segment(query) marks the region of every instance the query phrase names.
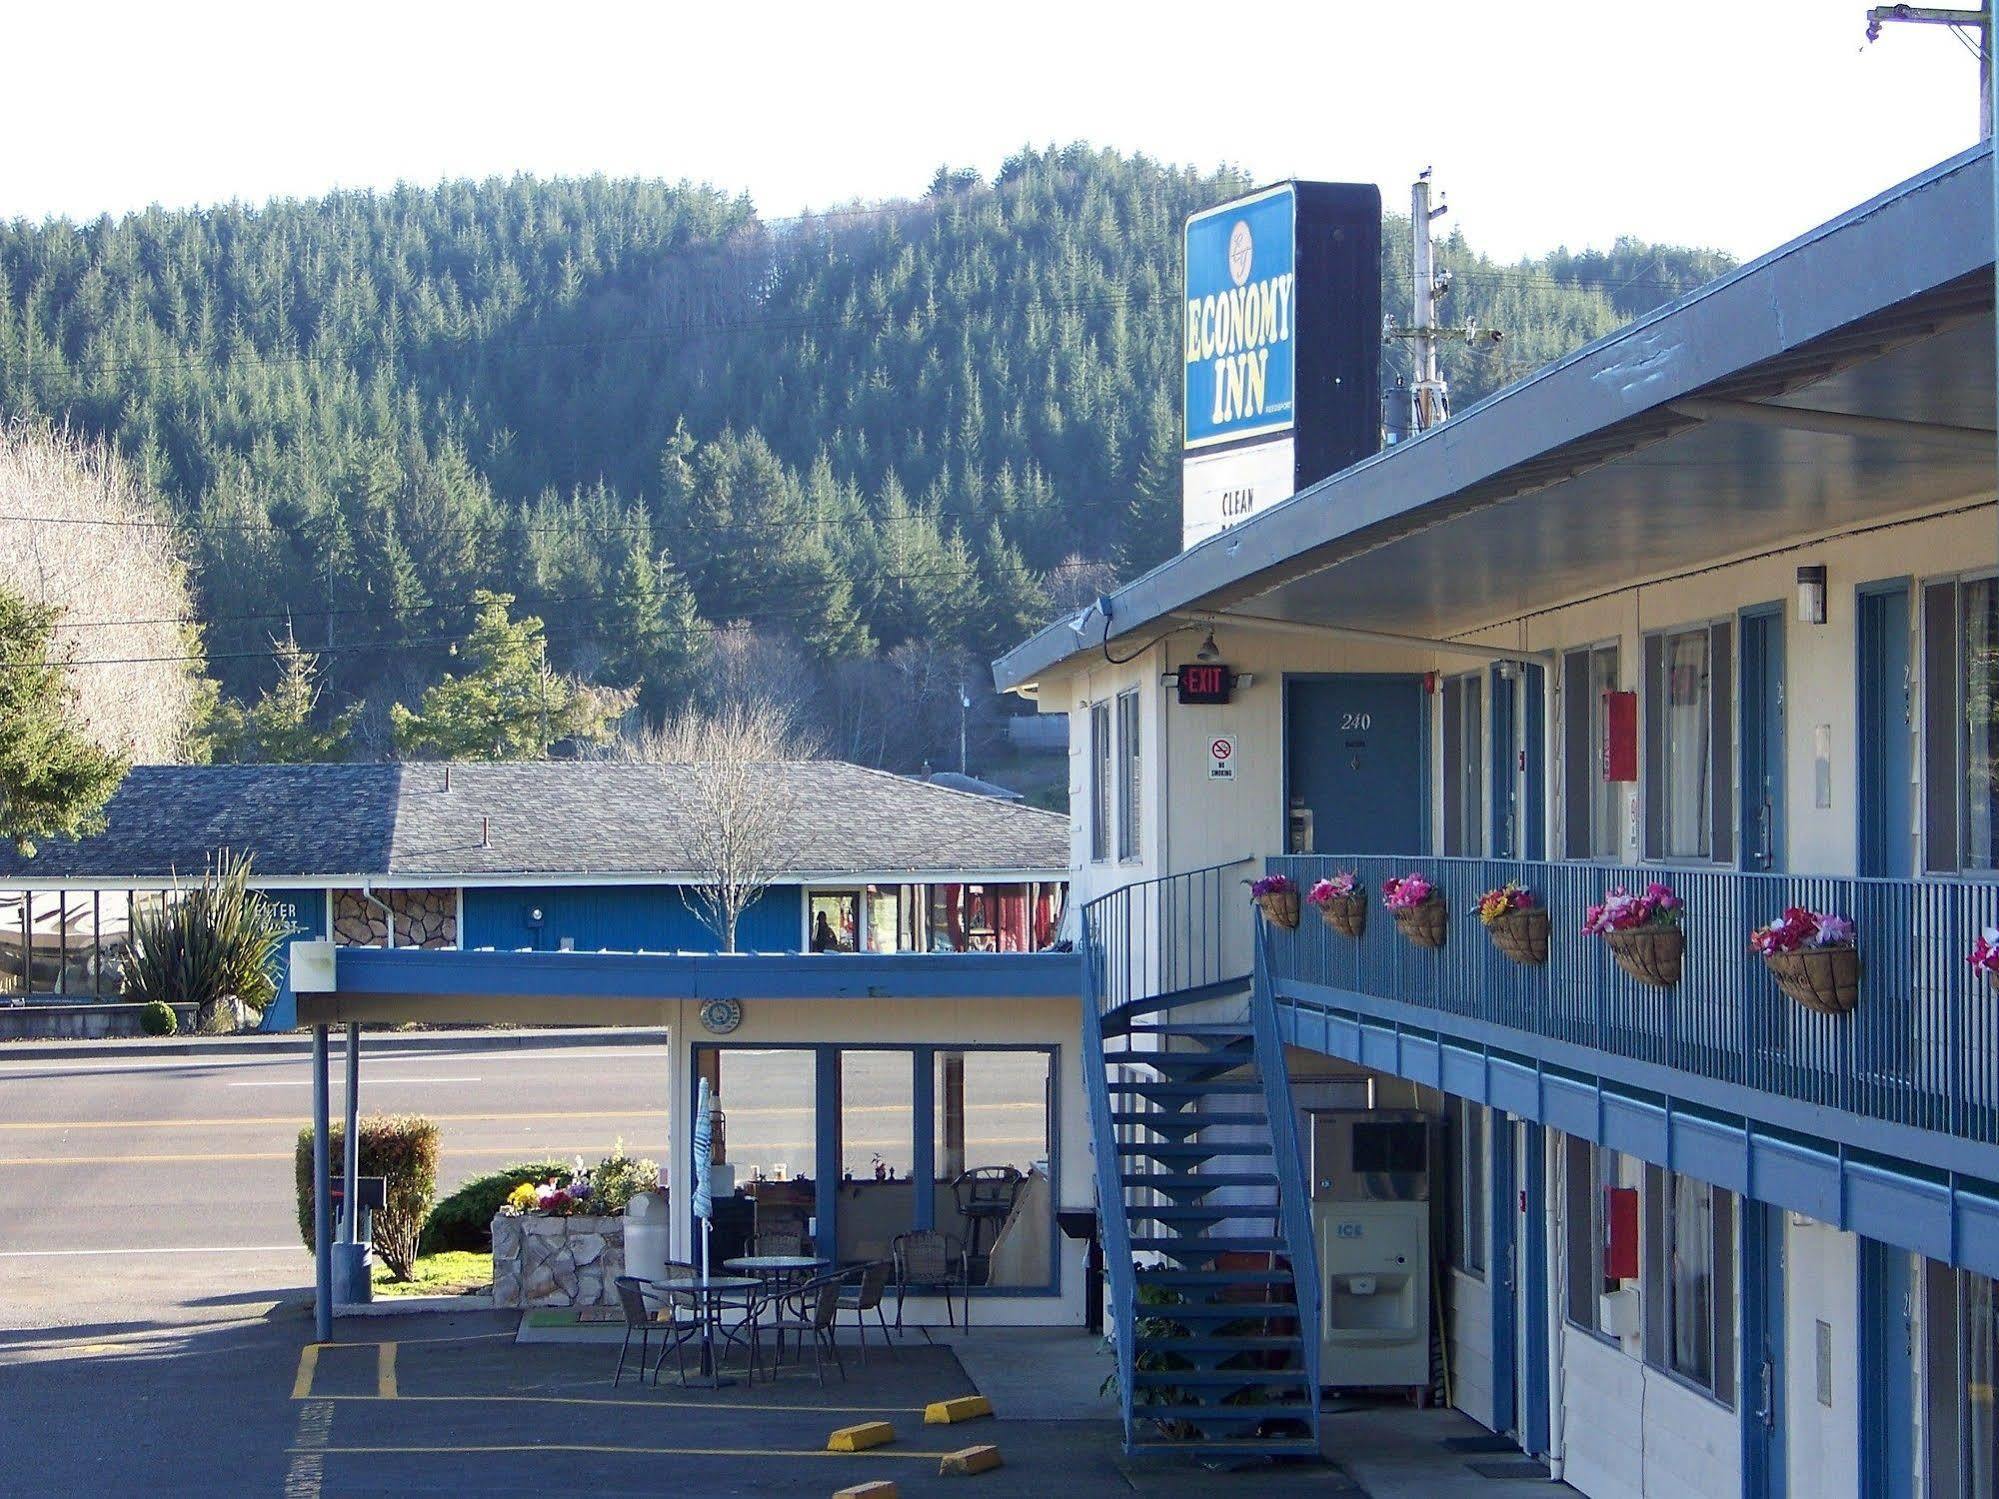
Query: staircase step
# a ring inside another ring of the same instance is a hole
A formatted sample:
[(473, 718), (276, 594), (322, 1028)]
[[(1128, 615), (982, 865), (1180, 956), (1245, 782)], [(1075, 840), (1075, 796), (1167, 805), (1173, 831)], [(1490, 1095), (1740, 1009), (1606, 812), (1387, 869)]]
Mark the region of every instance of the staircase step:
[(1207, 1127), (1260, 1125), (1268, 1122), (1264, 1112), (1242, 1110), (1201, 1113), (1152, 1110), (1119, 1110), (1112, 1113), (1113, 1123), (1121, 1125), (1141, 1125), (1165, 1132), (1189, 1133)]
[(1120, 1156), (1152, 1157), (1162, 1162), (1198, 1164), (1217, 1157), (1251, 1157), (1272, 1155), (1269, 1143), (1258, 1144), (1253, 1142), (1231, 1145), (1176, 1142), (1118, 1142), (1117, 1151)]
[(1297, 1369), (1279, 1371), (1257, 1370), (1236, 1370), (1134, 1371), (1135, 1386), (1142, 1388), (1201, 1387), (1208, 1388), (1226, 1388), (1248, 1386), (1282, 1387), (1303, 1386), (1309, 1379), (1308, 1371)]
[[(1140, 1235), (1129, 1239), (1131, 1250), (1159, 1253), (1175, 1259), (1210, 1258), (1220, 1253), (1239, 1252), (1263, 1252), (1282, 1253), (1289, 1247), (1286, 1240), (1279, 1238), (1236, 1236), (1222, 1238)], [(1285, 1271), (1284, 1280), (1289, 1281), (1289, 1273)]]
[[(1254, 1352), (1302, 1352), (1302, 1341), (1298, 1336), (1263, 1335), (1222, 1336), (1218, 1335), (1180, 1335), (1148, 1336), (1139, 1334), (1134, 1337), (1134, 1348), (1161, 1353), (1233, 1355)], [(1158, 1309), (1152, 1309), (1152, 1315), (1159, 1315)]]
[(1253, 1065), (1253, 1060), (1248, 1053), (1239, 1055), (1221, 1052), (1177, 1051), (1122, 1051), (1105, 1054), (1106, 1065), (1148, 1066), (1168, 1074), (1179, 1075), (1234, 1072)]
[[(1295, 1403), (1272, 1402), (1221, 1406), (1199, 1405), (1147, 1405), (1135, 1407), (1134, 1414), (1150, 1420), (1181, 1419), (1217, 1425), (1227, 1422), (1254, 1423), (1269, 1419), (1309, 1420), (1314, 1412), (1311, 1404), (1302, 1401)], [(1195, 1443), (1169, 1444), (1179, 1450), (1186, 1450)], [(1260, 1442), (1255, 1444), (1260, 1448), (1268, 1445)]]
[(1188, 1223), (1192, 1224), (1211, 1223), (1231, 1219), (1242, 1219), (1256, 1221), (1274, 1221), (1282, 1215), (1281, 1205), (1274, 1203), (1254, 1203), (1228, 1204), (1216, 1203), (1196, 1205), (1176, 1204), (1161, 1206), (1126, 1205), (1125, 1215), (1129, 1222)]
[(1137, 1094), (1154, 1098), (1181, 1098), (1188, 1099), (1226, 1095), (1245, 1096), (1263, 1094), (1264, 1086), (1261, 1081), (1245, 1080), (1220, 1080), (1186, 1083), (1137, 1079), (1109, 1081), (1108, 1088), (1113, 1093)]
[(1249, 1021), (1235, 1022), (1172, 1023), (1158, 1025), (1135, 1025), (1129, 1028), (1129, 1034), (1155, 1035), (1194, 1038), (1222, 1038), (1247, 1040), (1253, 1038), (1253, 1031)]
[[(1288, 1269), (1222, 1270), (1187, 1271), (1180, 1270), (1141, 1269), (1134, 1272), (1139, 1285), (1152, 1285), (1167, 1289), (1204, 1288), (1262, 1285), (1292, 1285), (1293, 1273)], [(1174, 1309), (1147, 1308), (1145, 1312), (1171, 1316)], [(1271, 1303), (1243, 1303), (1252, 1307), (1267, 1305)]]
[(1205, 1172), (1195, 1173), (1173, 1172), (1127, 1172), (1121, 1177), (1124, 1187), (1144, 1187), (1167, 1193), (1202, 1193), (1225, 1187), (1235, 1188), (1278, 1187), (1278, 1178), (1272, 1173), (1230, 1172)]
[(1182, 1303), (1168, 1306), (1143, 1305), (1136, 1310), (1140, 1318), (1150, 1317), (1177, 1323), (1198, 1323), (1225, 1324), (1238, 1321), (1248, 1323), (1295, 1323), (1295, 1304), (1289, 1302), (1236, 1301)]
[(1124, 1449), (1129, 1455), (1231, 1458), (1236, 1457), (1317, 1457), (1322, 1455), (1318, 1440), (1308, 1437), (1286, 1436), (1269, 1438), (1192, 1438), (1182, 1441), (1153, 1440), (1129, 1442)]

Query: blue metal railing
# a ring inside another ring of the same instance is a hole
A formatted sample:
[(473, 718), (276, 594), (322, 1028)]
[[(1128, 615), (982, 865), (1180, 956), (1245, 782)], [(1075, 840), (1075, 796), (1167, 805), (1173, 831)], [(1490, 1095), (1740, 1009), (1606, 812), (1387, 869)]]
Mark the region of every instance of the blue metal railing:
[[(1999, 883), (1957, 880), (1885, 880), (1575, 863), (1365, 856), (1291, 856), (1268, 861), (1308, 890), (1318, 878), (1351, 869), (1367, 889), (1370, 917), (1360, 940), (1339, 935), (1317, 920), (1308, 904), (1299, 930), (1271, 934), (1266, 960), (1276, 990), (1293, 981), (1390, 999), (1856, 1115), (1999, 1144), (1999, 999), (1963, 960), (1976, 935), (1999, 922)], [(1856, 924), (1861, 964), (1860, 1001), (1850, 1016), (1818, 1015), (1785, 997), (1747, 943), (1748, 933), (1792, 904), (1849, 916)], [(1685, 902), (1683, 980), (1671, 991), (1644, 986), (1617, 969), (1605, 941), (1579, 933), (1585, 909), (1613, 885), (1637, 890), (1653, 879), (1669, 883)], [(1502, 957), (1477, 921), (1478, 895), (1510, 880), (1528, 887), (1550, 912), (1552, 933), (1547, 964), (1523, 967)], [(1450, 908), (1450, 936), (1440, 952), (1403, 941), (1379, 899), (1383, 879), (1411, 871), (1421, 872), (1440, 887)]]
[[(1086, 1018), (1082, 1030), (1084, 1080), (1091, 1119), (1099, 1223), (1109, 1294), (1105, 1297), (1112, 1313), (1121, 1411), (1126, 1445), (1133, 1441), (1134, 1399), (1135, 1325), (1133, 1259), (1110, 1096), (1102, 1026), (1094, 1018)], [(1091, 907), (1081, 911), (1080, 938), (1084, 995), (1100, 993), (1101, 944), (1105, 934), (1094, 919)]]
[(1246, 982), (1254, 964), (1244, 878), (1253, 860), (1246, 858), (1128, 885), (1089, 902), (1083, 909), (1083, 942), (1092, 954), (1092, 973), (1085, 991), (1100, 1018), (1161, 997), (1223, 984)]
[(1251, 1017), (1272, 1140), (1273, 1166), (1278, 1178), (1281, 1222), (1295, 1281), (1298, 1322), (1308, 1391), (1320, 1388), (1321, 1316), (1321, 1287), (1307, 1181), (1297, 1134), (1297, 1112), (1292, 1101), (1282, 1041), (1277, 1026), (1269, 950), (1271, 935), (1264, 921), (1255, 919), (1259, 956), (1251, 994)]

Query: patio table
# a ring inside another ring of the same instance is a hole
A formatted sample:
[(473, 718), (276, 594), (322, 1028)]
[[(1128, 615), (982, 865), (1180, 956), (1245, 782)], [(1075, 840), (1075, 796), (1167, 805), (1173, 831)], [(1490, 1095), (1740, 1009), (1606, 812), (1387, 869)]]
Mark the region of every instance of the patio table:
[(694, 1276), (673, 1276), (646, 1282), (649, 1286), (673, 1295), (689, 1295), (698, 1298), (700, 1305), (702, 1347), (699, 1383), (710, 1388), (722, 1388), (735, 1381), (721, 1379), (715, 1357), (714, 1330), (721, 1310), (730, 1296), (745, 1296), (761, 1288), (763, 1281), (753, 1276)]

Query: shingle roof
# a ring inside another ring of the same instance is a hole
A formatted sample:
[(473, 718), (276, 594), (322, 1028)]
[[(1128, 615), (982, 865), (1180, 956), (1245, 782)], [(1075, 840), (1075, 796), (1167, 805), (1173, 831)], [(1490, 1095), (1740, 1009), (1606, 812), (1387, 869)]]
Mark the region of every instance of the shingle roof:
[[(693, 873), (688, 767), (564, 761), (451, 765), (423, 764), (134, 767), (110, 802), (105, 833), (76, 843), (46, 840), (31, 860), (0, 841), (0, 879), (156, 879), (199, 870), (218, 847), (250, 851), (262, 879), (360, 875), (415, 878), (531, 876), (604, 879)], [(1069, 863), (1067, 817), (837, 761), (794, 761), (766, 767), (799, 807), (791, 866), (795, 877), (1063, 872)]]

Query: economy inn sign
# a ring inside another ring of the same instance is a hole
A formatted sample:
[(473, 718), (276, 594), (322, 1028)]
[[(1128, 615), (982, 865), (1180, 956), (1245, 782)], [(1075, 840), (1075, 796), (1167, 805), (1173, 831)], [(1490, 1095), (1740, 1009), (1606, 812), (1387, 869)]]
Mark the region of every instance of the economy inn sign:
[(1376, 451), (1379, 445), (1380, 197), (1374, 186), (1288, 181), (1189, 216), (1183, 246), (1183, 548)]

